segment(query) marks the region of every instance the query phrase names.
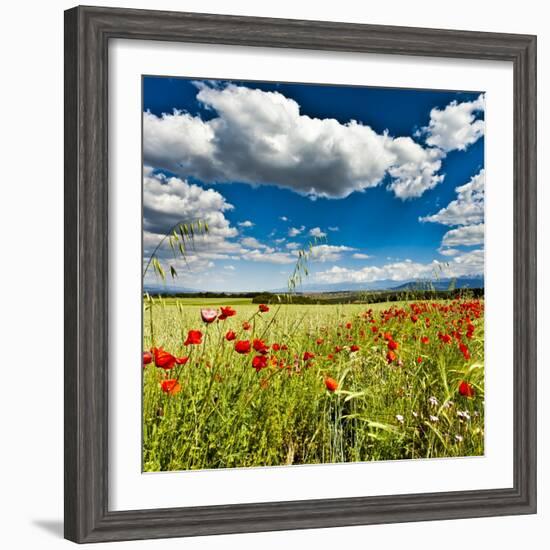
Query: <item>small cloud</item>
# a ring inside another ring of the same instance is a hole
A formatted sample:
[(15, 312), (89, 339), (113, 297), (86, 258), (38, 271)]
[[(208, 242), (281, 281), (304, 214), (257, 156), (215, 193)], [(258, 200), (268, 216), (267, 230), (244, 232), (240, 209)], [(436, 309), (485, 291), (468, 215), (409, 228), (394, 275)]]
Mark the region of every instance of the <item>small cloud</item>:
[(245, 252), (242, 256), (242, 259), (256, 262), (260, 262), (278, 264), (287, 264), (295, 262), (295, 258), (290, 254), (283, 252), (277, 252), (272, 249), (268, 248), (264, 250), (258, 250), (258, 249)]
[(330, 226), (329, 225), (328, 230), (334, 232), (339, 231), (339, 227), (337, 226)]
[(364, 260), (372, 258), (370, 257), (372, 256), (362, 253), (354, 253), (352, 256), (352, 258), (356, 259), (360, 259)]
[(321, 238), (326, 237), (326, 233), (322, 231), (321, 230), (319, 227), (314, 227), (309, 231), (309, 235), (316, 238)]
[(454, 256), (458, 254), (460, 250), (456, 249), (450, 248), (445, 249), (441, 248), (437, 251), (442, 255), (447, 256)]
[(311, 247), (311, 256), (312, 261), (328, 262), (326, 261), (336, 261), (340, 260), (342, 256), (345, 252), (349, 252), (355, 250), (354, 248), (342, 245), (338, 246), (324, 244)]
[(241, 244), (246, 247), (256, 249), (266, 249), (267, 247), (266, 245), (258, 241), (256, 238), (252, 237), (246, 237), (240, 240)]
[(277, 244), (281, 244), (285, 242), (286, 238), (279, 238), (274, 240), (274, 242)]
[(284, 222), (287, 222), (288, 220), (289, 219), (285, 216), (281, 216), (279, 219)]
[(240, 222), (237, 224), (241, 227), (245, 228), (249, 228), (254, 227), (255, 224), (249, 220), (245, 220), (247, 221)]
[(291, 227), (288, 232), (288, 236), (293, 237), (294, 237), (300, 234), (305, 230), (305, 226), (302, 225), (300, 228)]
[(232, 265), (226, 265), (222, 268), (229, 271), (235, 271), (235, 267)]
[(286, 248), (290, 250), (297, 250), (300, 246), (300, 244), (296, 242), (290, 242), (286, 244)]

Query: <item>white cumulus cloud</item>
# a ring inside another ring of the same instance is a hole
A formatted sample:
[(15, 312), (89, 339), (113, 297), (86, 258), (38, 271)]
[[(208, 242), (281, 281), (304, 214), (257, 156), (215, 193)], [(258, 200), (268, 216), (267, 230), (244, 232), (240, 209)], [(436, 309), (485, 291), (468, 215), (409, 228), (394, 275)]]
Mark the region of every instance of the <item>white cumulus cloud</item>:
[[(206, 121), (182, 111), (176, 111), (158, 116), (148, 111), (143, 114), (143, 147), (145, 162), (183, 176), (194, 176), (206, 182), (240, 181), (256, 185), (277, 185), (311, 197), (345, 197), (353, 192), (380, 185), (388, 174), (391, 180), (390, 189), (401, 199), (418, 197), (442, 181), (444, 175), (438, 174), (445, 153), (444, 144), (433, 147), (424, 147), (408, 136), (391, 137), (388, 132), (378, 133), (368, 126), (352, 120), (344, 124), (332, 118), (320, 119), (301, 114), (299, 103), (277, 92), (268, 92), (241, 86), (211, 87), (198, 83), (197, 99), (207, 108), (215, 112), (216, 116)], [(437, 126), (430, 127), (428, 140), (435, 139)]]
[(426, 143), (431, 146), (439, 148), (446, 152), (454, 150), (464, 150), (470, 145), (474, 143), (484, 134), (485, 122), (476, 116), (484, 111), (485, 105), (484, 95), (482, 93), (475, 101), (461, 102), (453, 101), (442, 110), (435, 108), (431, 110), (429, 125), (422, 130), (427, 134)]
[(285, 252), (276, 251), (271, 248), (261, 250), (257, 249), (255, 250), (245, 251), (241, 256), (242, 259), (256, 262), (260, 262), (278, 264), (286, 264), (295, 263), (296, 259), (294, 256)]
[(317, 272), (314, 276), (317, 281), (331, 284), (348, 282), (359, 283), (366, 283), (383, 280), (400, 281), (412, 280), (469, 276), (477, 276), (483, 273), (484, 252), (482, 248), (456, 256), (446, 264), (435, 260), (429, 263), (422, 263), (410, 261), (395, 262), (381, 266), (368, 266), (361, 269), (354, 269), (338, 266), (334, 266), (325, 271)]
[(342, 257), (343, 253), (355, 250), (354, 248), (342, 245), (331, 245), (324, 244), (320, 245), (312, 246), (310, 250), (310, 259), (313, 261), (325, 262), (330, 261), (339, 261)]
[(315, 227), (311, 229), (310, 228), (309, 235), (316, 238), (322, 238), (326, 237), (326, 233), (322, 231), (319, 227)]
[(268, 248), (266, 245), (258, 241), (256, 238), (252, 237), (245, 237), (240, 240), (241, 244), (246, 247), (249, 248)]
[(305, 225), (304, 227), (303, 225), (298, 228), (292, 227), (288, 230), (288, 236), (293, 237), (294, 237), (300, 234), (305, 230)]
[(435, 214), (419, 218), (421, 222), (434, 222), (450, 226), (477, 224), (483, 222), (484, 218), (484, 202), (485, 172), (483, 168), (479, 173), (472, 177), (469, 182), (456, 188), (457, 198), (450, 203)]
[(446, 247), (461, 246), (471, 246), (484, 244), (484, 224), (476, 224), (478, 225), (462, 226), (448, 231), (443, 237), (442, 242), (442, 246)]
[(248, 228), (254, 227), (255, 224), (249, 220), (245, 220), (247, 221), (240, 222), (238, 223), (239, 227)]
[(460, 253), (461, 252), (457, 249), (447, 248), (442, 248), (438, 249), (438, 251), (441, 255), (448, 256), (454, 256)]
[[(175, 177), (168, 177), (163, 174), (156, 173), (149, 167), (145, 167), (143, 177), (144, 255), (147, 259), (152, 251), (172, 226), (179, 222), (191, 223), (199, 220), (207, 223), (209, 228), (208, 234), (204, 236), (197, 235), (194, 240), (194, 250), (198, 253), (224, 255), (237, 253), (242, 249), (240, 245), (230, 240), (238, 235), (237, 229), (231, 226), (224, 213), (234, 208), (218, 191), (210, 189), (206, 190), (201, 187)], [(171, 251), (162, 249), (159, 254), (169, 256)]]

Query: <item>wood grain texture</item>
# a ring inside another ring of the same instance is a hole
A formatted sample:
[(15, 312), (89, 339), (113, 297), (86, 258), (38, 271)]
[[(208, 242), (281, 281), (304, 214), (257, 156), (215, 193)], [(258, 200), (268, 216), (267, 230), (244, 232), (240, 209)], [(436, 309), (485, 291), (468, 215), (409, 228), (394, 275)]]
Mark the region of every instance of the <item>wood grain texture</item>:
[[(65, 537), (76, 542), (91, 542), (354, 525), (536, 513), (536, 36), (413, 28), (121, 9), (78, 7), (65, 12)], [(299, 501), (114, 512), (108, 510), (108, 141), (108, 44), (110, 38), (124, 38), (254, 46), (447, 57), (512, 61), (514, 72), (514, 488), (507, 489)]]

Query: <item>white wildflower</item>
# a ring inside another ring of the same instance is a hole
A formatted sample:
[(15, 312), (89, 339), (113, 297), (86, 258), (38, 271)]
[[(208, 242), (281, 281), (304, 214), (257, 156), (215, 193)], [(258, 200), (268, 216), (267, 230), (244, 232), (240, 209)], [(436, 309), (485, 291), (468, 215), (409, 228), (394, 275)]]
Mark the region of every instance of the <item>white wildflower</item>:
[(462, 436), (458, 434), (455, 435), (455, 440), (458, 442), (462, 442), (463, 440), (463, 436)]
[(428, 399), (428, 403), (433, 406), (435, 407), (438, 406), (439, 403), (436, 397), (432, 396)]
[(438, 417), (434, 415), (430, 415), (429, 418), (430, 421), (434, 423), (439, 421), (439, 418)]
[(404, 417), (402, 415), (398, 414), (395, 417), (397, 421), (401, 423), (402, 425), (404, 422)]

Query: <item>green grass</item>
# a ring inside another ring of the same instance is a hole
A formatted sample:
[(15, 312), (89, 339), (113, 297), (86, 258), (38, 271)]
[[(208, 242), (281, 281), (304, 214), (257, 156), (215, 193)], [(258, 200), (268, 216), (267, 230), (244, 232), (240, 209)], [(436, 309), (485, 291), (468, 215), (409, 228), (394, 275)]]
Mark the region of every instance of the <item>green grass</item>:
[(159, 300), (159, 303), (163, 302), (165, 306), (176, 306), (178, 303), (184, 306), (191, 306), (214, 307), (222, 305), (225, 306), (229, 305), (232, 306), (252, 304), (252, 298), (241, 298), (237, 297), (223, 298), (198, 298), (200, 297), (187, 298), (165, 297)]
[[(143, 470), (156, 471), (398, 459), (483, 455), (483, 385), (484, 375), (482, 302), (419, 302), (419, 308), (429, 308), (413, 323), (410, 303), (330, 305), (270, 305), (270, 311), (262, 314), (250, 300), (194, 299), (155, 299), (151, 315), (150, 302), (144, 303), (144, 350), (159, 346), (177, 357), (189, 356), (187, 363), (166, 371), (151, 364), (143, 369)], [(268, 351), (268, 366), (256, 372), (251, 362), (258, 353), (238, 354), (224, 336), (229, 329), (237, 332), (237, 340), (263, 339), (268, 344), (285, 344), (289, 350)], [(207, 306), (233, 305), (238, 315), (207, 326), (200, 319), (200, 308)], [(447, 344), (438, 339), (438, 332), (448, 333), (457, 329), (472, 358), (466, 360), (455, 337)], [(378, 335), (389, 331), (398, 346), (395, 361), (387, 362), (388, 342)], [(182, 391), (170, 396), (159, 387), (165, 377), (178, 380)], [(200, 329), (204, 334), (201, 345), (183, 345), (189, 329)], [(461, 396), (457, 388), (464, 379), (476, 390), (472, 398)], [(330, 393), (324, 384), (328, 376), (338, 381), (338, 390)], [(466, 336), (467, 316), (475, 329), (470, 338)], [(316, 354), (312, 360), (303, 361), (304, 351)], [(242, 329), (242, 322), (250, 320), (250, 330)], [(429, 344), (420, 343), (420, 336), (429, 336)], [(393, 313), (385, 320), (383, 312), (391, 308)], [(360, 346), (357, 352), (349, 351), (352, 344)], [(363, 316), (371, 308), (372, 316)], [(373, 323), (379, 330), (372, 333)]]

